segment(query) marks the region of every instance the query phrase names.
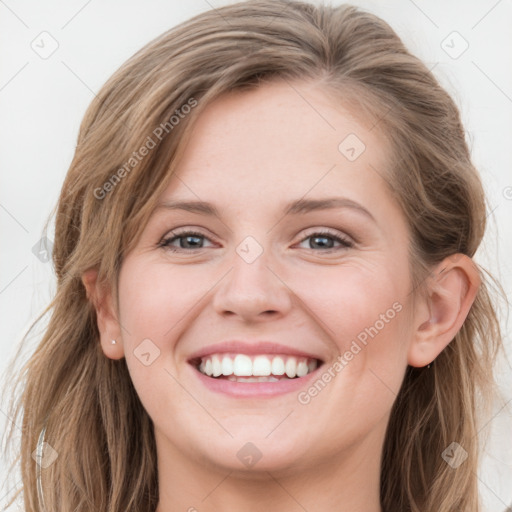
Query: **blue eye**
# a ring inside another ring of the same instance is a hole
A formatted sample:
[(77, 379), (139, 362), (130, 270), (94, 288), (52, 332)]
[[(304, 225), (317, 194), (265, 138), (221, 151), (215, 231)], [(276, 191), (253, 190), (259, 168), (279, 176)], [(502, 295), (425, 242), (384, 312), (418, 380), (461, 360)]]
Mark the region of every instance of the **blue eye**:
[[(172, 252), (191, 251), (204, 248), (203, 243), (204, 240), (210, 240), (204, 235), (197, 231), (190, 231), (177, 232), (171, 237), (165, 238), (159, 243), (159, 247), (166, 248)], [(302, 243), (309, 239), (311, 239), (308, 249), (314, 250), (316, 245), (321, 250), (318, 252), (332, 252), (337, 250), (341, 250), (353, 247), (354, 245), (351, 241), (332, 232), (328, 231), (319, 231), (313, 233), (302, 239), (300, 243)], [(333, 247), (335, 242), (339, 243), (342, 246)], [(179, 246), (173, 245), (176, 241), (179, 241)]]
[[(183, 231), (185, 232), (177, 233), (171, 237), (163, 239), (159, 246), (167, 248), (173, 252), (178, 252), (176, 251), (191, 249), (191, 250), (204, 248), (200, 245), (197, 245), (200, 243), (199, 239), (206, 239), (206, 237), (201, 233), (194, 231)], [(170, 245), (177, 240), (181, 241), (180, 242), (178, 247)]]
[[(320, 245), (320, 249), (324, 249), (320, 252), (330, 252), (335, 251), (339, 249), (344, 249), (353, 247), (353, 243), (349, 240), (342, 237), (329, 231), (319, 231), (311, 234), (304, 238), (301, 242), (302, 243), (311, 238), (308, 249), (313, 249), (312, 244)], [(342, 247), (333, 247), (333, 241), (340, 243)]]

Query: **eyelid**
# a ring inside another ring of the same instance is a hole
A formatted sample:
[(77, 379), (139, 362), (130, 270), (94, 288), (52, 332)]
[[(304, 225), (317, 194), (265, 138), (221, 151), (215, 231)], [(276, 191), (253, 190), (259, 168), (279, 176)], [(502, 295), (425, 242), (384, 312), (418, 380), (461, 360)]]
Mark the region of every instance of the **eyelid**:
[(306, 230), (303, 236), (302, 240), (314, 234), (324, 234), (336, 237), (342, 238), (347, 241), (354, 242), (356, 241), (349, 235), (343, 231), (332, 228), (322, 227), (314, 227)]

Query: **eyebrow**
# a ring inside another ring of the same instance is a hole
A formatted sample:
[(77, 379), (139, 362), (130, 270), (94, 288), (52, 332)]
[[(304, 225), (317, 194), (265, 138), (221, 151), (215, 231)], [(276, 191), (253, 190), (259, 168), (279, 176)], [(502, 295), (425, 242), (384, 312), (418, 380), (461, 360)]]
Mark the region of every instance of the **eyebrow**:
[[(330, 198), (316, 199), (301, 199), (290, 202), (285, 207), (283, 212), (285, 216), (301, 214), (305, 214), (316, 210), (320, 210), (340, 208), (349, 208), (359, 212), (365, 215), (375, 222), (374, 216), (362, 205), (348, 198), (335, 197)], [(221, 218), (219, 211), (213, 204), (202, 201), (167, 201), (158, 204), (156, 209), (183, 210), (204, 215), (216, 216)]]

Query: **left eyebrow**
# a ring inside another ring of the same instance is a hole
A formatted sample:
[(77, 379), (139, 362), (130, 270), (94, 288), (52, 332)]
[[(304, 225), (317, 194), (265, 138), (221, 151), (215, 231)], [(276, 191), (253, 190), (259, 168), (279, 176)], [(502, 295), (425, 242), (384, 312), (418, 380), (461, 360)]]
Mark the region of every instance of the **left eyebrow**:
[[(374, 216), (362, 205), (350, 199), (341, 197), (330, 197), (332, 198), (314, 199), (301, 199), (290, 202), (284, 208), (284, 216), (303, 214), (317, 210), (340, 208), (349, 208), (357, 211), (365, 215), (376, 223)], [(202, 201), (166, 201), (157, 205), (156, 209), (183, 210), (204, 215), (216, 216), (220, 218), (220, 214), (217, 208), (213, 204)]]
[(285, 215), (302, 214), (317, 210), (340, 208), (348, 208), (353, 209), (365, 215), (375, 222), (376, 221), (373, 215), (362, 205), (350, 199), (342, 197), (330, 197), (332, 198), (314, 199), (301, 199), (289, 203), (285, 209)]

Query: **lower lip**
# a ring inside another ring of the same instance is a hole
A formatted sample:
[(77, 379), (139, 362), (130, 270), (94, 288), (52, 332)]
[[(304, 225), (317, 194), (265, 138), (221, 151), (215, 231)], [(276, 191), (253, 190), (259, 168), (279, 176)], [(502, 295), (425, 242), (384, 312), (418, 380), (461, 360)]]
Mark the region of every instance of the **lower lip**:
[(315, 376), (321, 365), (312, 372), (303, 377), (290, 379), (282, 379), (277, 382), (238, 382), (225, 379), (219, 379), (206, 376), (193, 366), (192, 369), (199, 379), (206, 387), (212, 391), (225, 394), (237, 398), (253, 398), (275, 396), (298, 391), (308, 384)]

